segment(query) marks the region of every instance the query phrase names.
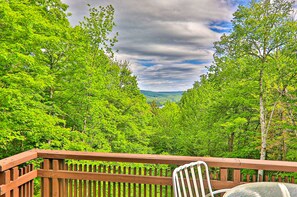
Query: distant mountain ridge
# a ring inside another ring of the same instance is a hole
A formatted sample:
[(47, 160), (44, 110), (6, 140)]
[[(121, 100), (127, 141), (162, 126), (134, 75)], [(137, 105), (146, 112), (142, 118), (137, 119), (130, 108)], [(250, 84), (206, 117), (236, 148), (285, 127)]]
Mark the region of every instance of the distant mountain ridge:
[(182, 96), (183, 92), (184, 91), (180, 91), (164, 92), (157, 92), (145, 90), (141, 90), (141, 93), (145, 95), (147, 99), (147, 102), (150, 103), (154, 101), (158, 104), (160, 105), (164, 104), (168, 101), (175, 102), (179, 102)]

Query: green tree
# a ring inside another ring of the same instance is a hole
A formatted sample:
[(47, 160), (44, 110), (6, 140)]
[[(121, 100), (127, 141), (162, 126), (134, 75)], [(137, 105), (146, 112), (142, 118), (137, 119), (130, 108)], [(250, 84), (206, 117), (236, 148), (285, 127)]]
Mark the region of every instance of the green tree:
[[(55, 21), (58, 17), (64, 17), (65, 15), (59, 15), (57, 11), (51, 10), (52, 6), (43, 4), (38, 6), (32, 1), (24, 1), (21, 3), (18, 1), (11, 0), (9, 1), (1, 1), (0, 25), (1, 23), (0, 82), (1, 86), (0, 93), (0, 97), (1, 103), (0, 107), (1, 131), (1, 157), (5, 156), (36, 147), (41, 148), (61, 148), (67, 140), (70, 134), (68, 129), (60, 126), (64, 124), (64, 121), (58, 117), (51, 114), (52, 110), (45, 95), (46, 90), (50, 89), (54, 79), (48, 66), (41, 63), (38, 58), (42, 53), (43, 48), (49, 40), (54, 40), (58, 29), (65, 25), (67, 30), (68, 21), (64, 20), (65, 24), (53, 23), (49, 20)], [(62, 5), (60, 13), (62, 13), (66, 5)], [(51, 9), (46, 13), (45, 9)]]
[(267, 1), (253, 2), (247, 7), (242, 6), (234, 13), (233, 28), (230, 34), (223, 36), (219, 42), (215, 43), (216, 50), (214, 63), (208, 70), (208, 74), (201, 77), (201, 81), (194, 84), (193, 88), (184, 93), (180, 103), (180, 129), (182, 137), (180, 139), (180, 154), (193, 155), (225, 156), (229, 157), (262, 158), (275, 159), (296, 158), (296, 148), (294, 138), (296, 131), (296, 104), (296, 87), (296, 41), (296, 22), (292, 17), (292, 2), (280, 0), (271, 2)]
[(114, 20), (114, 9), (111, 4), (105, 7), (101, 6), (97, 7), (99, 8), (91, 7), (89, 9), (90, 16), (88, 17), (84, 17), (84, 21), (81, 22), (80, 25), (87, 34), (88, 35), (91, 42), (91, 44), (94, 50), (98, 51), (99, 50), (103, 50), (104, 52), (112, 57), (114, 56), (114, 52), (113, 52), (112, 48), (117, 41), (118, 32), (117, 34), (116, 32), (114, 36), (110, 36), (112, 32), (115, 25)]
[(152, 126), (153, 124), (153, 134), (151, 137), (151, 145), (153, 148), (155, 153), (162, 154), (180, 154), (182, 145), (180, 140), (186, 140), (182, 139), (181, 132), (179, 129), (180, 117), (180, 108), (176, 103), (172, 102), (167, 102), (163, 108), (152, 108), (154, 114), (153, 121)]
[(258, 79), (252, 79), (258, 81), (258, 85), (259, 87), (257, 93), (259, 100), (259, 113), (261, 133), (261, 152), (260, 159), (266, 159), (268, 131), (274, 111), (274, 106), (270, 110), (270, 106), (277, 102), (279, 98), (271, 98), (271, 91), (270, 87), (274, 82), (271, 81), (275, 76), (269, 77), (273, 72), (268, 72), (275, 69), (280, 64), (275, 64), (275, 60), (278, 59), (277, 54), (282, 52), (284, 48), (294, 41), (296, 34), (296, 22), (292, 17), (293, 3), (285, 0), (280, 0), (271, 2), (268, 0), (257, 2), (253, 1), (249, 7), (240, 7), (237, 12), (234, 13), (233, 26), (233, 30), (230, 35), (223, 36), (220, 42), (216, 43), (216, 60), (217, 70), (221, 69), (220, 65), (225, 64), (233, 60), (237, 66), (242, 66), (239, 61), (243, 59), (248, 59), (248, 64), (255, 73), (258, 73)]
[(108, 38), (114, 25), (113, 18), (114, 11), (111, 6), (90, 9), (90, 18), (86, 18), (79, 26), (71, 27), (67, 18), (67, 6), (59, 0), (47, 1), (35, 1), (27, 0), (20, 2), (15, 0), (1, 1), (0, 8), (1, 43), (0, 56), (0, 129), (1, 157), (33, 148), (49, 148), (75, 150), (131, 152), (147, 152), (151, 150), (147, 147), (148, 142), (150, 115), (149, 107), (137, 86), (136, 78), (132, 76), (126, 63), (113, 62), (110, 58), (112, 54), (111, 48), (116, 41), (116, 37)]

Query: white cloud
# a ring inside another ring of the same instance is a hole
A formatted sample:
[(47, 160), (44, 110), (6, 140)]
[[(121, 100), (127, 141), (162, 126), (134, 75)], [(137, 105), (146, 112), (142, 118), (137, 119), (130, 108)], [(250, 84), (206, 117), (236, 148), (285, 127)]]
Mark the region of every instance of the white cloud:
[[(103, 0), (99, 1), (95, 0), (61, 0), (70, 6), (69, 10), (74, 14), (70, 19), (72, 24), (78, 24), (78, 21), (83, 19), (83, 15), (87, 15), (87, 3), (93, 6), (113, 4), (115, 11), (115, 18), (117, 26), (115, 30), (119, 32), (119, 42), (115, 45), (119, 52), (116, 57), (121, 60), (127, 60), (131, 62), (131, 69), (138, 79), (140, 89), (169, 91), (172, 90), (185, 90), (191, 87), (195, 80), (198, 80), (200, 75), (205, 73), (205, 64), (183, 63), (188, 60), (193, 60), (205, 62), (211, 62), (213, 50), (213, 42), (219, 39), (221, 34), (211, 30), (209, 26), (211, 22), (230, 21), (234, 8), (229, 0)], [(149, 67), (142, 65), (140, 60), (150, 61), (151, 65)], [(212, 27), (217, 29), (224, 28), (217, 25)]]
[[(168, 91), (168, 89), (171, 91), (182, 91), (191, 88), (194, 82), (198, 80), (200, 75), (206, 72), (205, 66), (208, 64), (201, 65), (187, 64), (158, 64), (153, 66), (147, 67), (134, 63), (136, 64), (131, 64), (130, 69), (138, 76), (139, 84), (144, 90), (151, 89), (155, 91)], [(141, 74), (145, 72), (145, 75)]]

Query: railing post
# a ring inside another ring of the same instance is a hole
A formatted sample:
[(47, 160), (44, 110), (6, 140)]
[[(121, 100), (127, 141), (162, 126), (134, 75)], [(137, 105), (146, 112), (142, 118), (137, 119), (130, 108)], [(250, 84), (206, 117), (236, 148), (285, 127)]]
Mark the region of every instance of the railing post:
[[(10, 174), (10, 170), (5, 170), (7, 171), (1, 172), (0, 177), (0, 185), (5, 184), (11, 183), (10, 182), (10, 178), (11, 178)], [(5, 193), (4, 195), (0, 196), (1, 197), (8, 197), (12, 196), (10, 194), (10, 192)]]
[[(42, 184), (41, 188), (42, 192), (41, 190), (42, 197), (49, 197), (50, 195), (50, 185), (49, 178), (42, 178)], [(50, 163), (49, 159), (44, 159), (43, 165), (43, 169), (45, 170), (49, 170), (50, 168)]]
[[(14, 167), (12, 170), (12, 179), (13, 181), (18, 179), (19, 175), (19, 171), (18, 167)], [(19, 197), (19, 190), (20, 189), (16, 188), (12, 190), (12, 196), (15, 197)]]
[[(59, 197), (59, 191), (60, 193), (59, 188), (60, 190), (59, 186), (59, 183), (57, 178), (53, 178), (52, 181), (52, 196), (55, 197)], [(59, 170), (59, 161), (57, 160), (53, 160), (53, 171), (56, 172)]]

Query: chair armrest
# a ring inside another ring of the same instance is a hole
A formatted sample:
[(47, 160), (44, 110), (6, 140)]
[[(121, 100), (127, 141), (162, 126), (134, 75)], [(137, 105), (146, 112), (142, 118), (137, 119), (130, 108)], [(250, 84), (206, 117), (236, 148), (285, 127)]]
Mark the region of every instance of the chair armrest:
[[(217, 190), (212, 193), (214, 195), (221, 193), (224, 193), (230, 190), (231, 189), (220, 189), (222, 190)], [(209, 194), (206, 195), (206, 197), (208, 197), (212, 196), (210, 192)]]

